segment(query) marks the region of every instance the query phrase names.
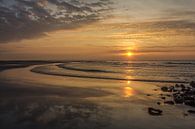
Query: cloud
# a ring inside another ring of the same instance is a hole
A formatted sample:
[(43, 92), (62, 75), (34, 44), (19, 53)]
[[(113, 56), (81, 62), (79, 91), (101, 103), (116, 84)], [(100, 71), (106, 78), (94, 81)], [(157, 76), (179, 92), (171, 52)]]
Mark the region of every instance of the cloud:
[(149, 20), (136, 22), (122, 23), (108, 23), (104, 24), (102, 28), (106, 31), (107, 30), (114, 32), (109, 35), (108, 34), (107, 38), (114, 39), (119, 39), (146, 40), (156, 39), (163, 38), (190, 37), (194, 37), (195, 33), (195, 23), (194, 21), (184, 20), (173, 20), (165, 19), (163, 20)]
[(2, 43), (14, 40), (20, 40), (26, 38), (31, 38), (39, 36), (43, 36), (46, 34), (43, 32), (47, 32), (60, 29), (65, 29), (76, 28), (89, 23), (97, 21), (103, 18), (106, 11), (110, 9), (109, 3), (110, 4), (109, 0), (87, 0), (83, 1), (79, 0), (8, 0), (10, 1), (4, 0), (0, 0), (0, 42)]
[[(131, 52), (138, 54), (142, 53), (146, 54), (153, 53), (174, 53), (177, 52), (175, 53), (184, 52), (193, 52), (194, 54), (194, 49), (189, 50), (187, 49), (181, 49), (183, 48), (179, 49), (172, 49), (174, 48), (162, 49), (157, 47), (153, 49), (143, 48), (144, 49), (140, 48), (139, 50), (131, 50)], [(121, 49), (119, 50), (114, 50), (110, 51), (110, 53), (117, 54), (127, 53), (129, 50)]]
[(169, 10), (164, 10), (163, 13), (166, 17), (171, 16), (169, 17), (174, 17), (183, 18), (184, 20), (185, 17), (189, 17), (194, 20), (195, 18), (194, 19), (195, 13), (195, 11), (193, 10), (187, 9), (189, 10), (181, 10), (167, 9)]

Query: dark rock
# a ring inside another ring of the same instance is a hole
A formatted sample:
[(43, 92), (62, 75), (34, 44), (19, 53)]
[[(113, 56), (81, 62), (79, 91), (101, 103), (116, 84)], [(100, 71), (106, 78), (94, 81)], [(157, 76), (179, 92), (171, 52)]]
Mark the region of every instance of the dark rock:
[(159, 105), (161, 105), (161, 103), (159, 102), (156, 103)]
[(166, 101), (164, 102), (165, 104), (174, 105), (174, 102), (172, 101)]
[(160, 89), (164, 92), (168, 92), (169, 88), (167, 87), (163, 87)]
[(184, 101), (188, 101), (187, 100), (191, 101), (195, 101), (195, 100), (193, 96), (186, 96), (188, 95), (184, 96)]
[(195, 107), (195, 101), (185, 100), (184, 104), (185, 102), (185, 106), (186, 105), (190, 106)]
[(184, 93), (187, 95), (194, 95), (195, 97), (195, 91), (193, 90), (191, 90)]
[(182, 95), (180, 94), (174, 94), (173, 97), (174, 95), (174, 99), (175, 103), (180, 104), (182, 104), (184, 101), (184, 99)]
[(172, 97), (172, 95), (168, 94), (165, 95), (168, 97)]
[(190, 81), (190, 86), (194, 88), (195, 88), (195, 82), (193, 80), (191, 83)]
[(165, 92), (169, 92), (169, 93), (161, 95), (161, 99), (166, 100), (167, 98), (165, 97), (173, 97), (173, 101), (167, 101), (163, 103), (173, 105), (174, 103), (179, 104), (184, 104), (190, 106), (195, 107), (195, 82), (193, 81), (189, 84), (191, 85), (186, 86), (183, 84), (177, 84), (174, 86), (167, 87), (167, 86), (161, 88), (162, 91)]
[(189, 91), (187, 88), (182, 88), (181, 91), (184, 92)]
[(162, 113), (163, 111), (159, 109), (155, 109), (150, 107), (148, 109), (148, 113), (151, 115), (155, 116), (159, 116), (163, 114)]
[(176, 88), (180, 87), (179, 84), (176, 84), (175, 86)]
[(195, 114), (195, 110), (188, 110), (188, 113)]
[(185, 85), (183, 84), (179, 84), (181, 85), (177, 84), (176, 83), (175, 88), (185, 88)]
[(171, 86), (171, 88), (170, 86), (168, 92), (176, 92), (175, 88), (173, 87), (175, 86)]
[(186, 88), (182, 88), (181, 91), (184, 92), (189, 92), (193, 89), (190, 87), (184, 87)]
[(176, 92), (178, 90), (175, 90), (174, 86), (170, 86), (172, 87), (163, 87), (160, 89), (164, 92)]
[(182, 89), (186, 88), (184, 84), (181, 84), (180, 86)]

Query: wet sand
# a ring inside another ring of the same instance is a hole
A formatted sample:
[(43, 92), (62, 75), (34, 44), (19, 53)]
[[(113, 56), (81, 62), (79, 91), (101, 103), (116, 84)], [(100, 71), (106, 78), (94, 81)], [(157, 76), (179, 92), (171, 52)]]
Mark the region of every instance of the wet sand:
[[(194, 121), (195, 119), (195, 115), (191, 114), (187, 116), (185, 115), (189, 109), (193, 109), (194, 108), (183, 105), (156, 104), (163, 101), (160, 95), (162, 93), (161, 88), (165, 85), (169, 85), (171, 84), (147, 83), (132, 81), (101, 80), (95, 79), (79, 78), (56, 76), (34, 73), (30, 70), (36, 66), (32, 65), (33, 66), (5, 70), (0, 73), (0, 125), (2, 129), (14, 129), (18, 128), (23, 129), (41, 129), (45, 128), (50, 129), (149, 129), (153, 128), (164, 129), (193, 129), (195, 125)], [(162, 115), (156, 116), (148, 113), (148, 108), (151, 108), (163, 110)]]

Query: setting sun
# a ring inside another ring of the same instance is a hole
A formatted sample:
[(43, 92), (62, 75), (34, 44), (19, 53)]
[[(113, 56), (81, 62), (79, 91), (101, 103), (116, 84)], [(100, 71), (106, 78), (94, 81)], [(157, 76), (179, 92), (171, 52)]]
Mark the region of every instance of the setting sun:
[(132, 56), (134, 54), (131, 52), (127, 52), (126, 55), (128, 56)]

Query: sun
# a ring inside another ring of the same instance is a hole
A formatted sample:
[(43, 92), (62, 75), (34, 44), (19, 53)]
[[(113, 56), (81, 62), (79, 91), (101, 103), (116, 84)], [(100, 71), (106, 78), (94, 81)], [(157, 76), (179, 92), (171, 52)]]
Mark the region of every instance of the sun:
[(134, 54), (131, 52), (127, 52), (126, 55), (130, 57), (131, 56)]

